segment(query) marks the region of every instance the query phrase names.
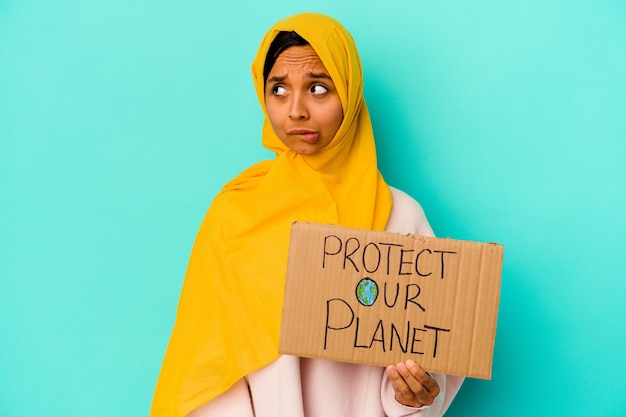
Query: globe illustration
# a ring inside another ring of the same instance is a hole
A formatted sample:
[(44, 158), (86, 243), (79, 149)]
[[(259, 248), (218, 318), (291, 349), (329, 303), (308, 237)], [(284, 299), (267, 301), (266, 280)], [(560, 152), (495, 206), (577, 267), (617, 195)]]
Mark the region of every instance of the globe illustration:
[(376, 282), (369, 278), (365, 278), (360, 280), (356, 288), (356, 295), (358, 300), (362, 305), (367, 306), (371, 306), (376, 301), (378, 294), (378, 287)]

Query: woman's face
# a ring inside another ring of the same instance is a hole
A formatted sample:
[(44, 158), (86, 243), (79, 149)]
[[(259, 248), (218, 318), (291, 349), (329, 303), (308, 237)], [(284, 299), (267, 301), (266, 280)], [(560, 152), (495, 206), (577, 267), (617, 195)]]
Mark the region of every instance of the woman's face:
[(322, 62), (311, 46), (295, 46), (288, 48), (280, 54), (268, 76), (265, 89), (265, 102), (268, 115), (274, 131), (282, 142), (294, 152), (307, 155), (316, 153), (330, 143), (338, 130), (343, 119), (342, 105), (334, 84)]

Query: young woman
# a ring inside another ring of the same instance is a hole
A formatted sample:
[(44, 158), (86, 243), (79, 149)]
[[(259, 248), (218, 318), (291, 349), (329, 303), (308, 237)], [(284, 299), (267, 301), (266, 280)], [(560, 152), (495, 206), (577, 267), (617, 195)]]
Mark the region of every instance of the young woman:
[(336, 416), (440, 416), (445, 412), (460, 386), (463, 378), (428, 374), (413, 360), (384, 368), (278, 355), (278, 342), (290, 228), (293, 221), (304, 221), (394, 232), (433, 235), (420, 205), (407, 195), (387, 185), (378, 170), (373, 132), (364, 98), (361, 63), (352, 37), (336, 20), (320, 14), (304, 13), (277, 22), (264, 37), (252, 66), (254, 84), (265, 118), (262, 135), (263, 145), (276, 153), (275, 159), (253, 165), (228, 183), (214, 200), (202, 224), (193, 249), (180, 300), (177, 318), (154, 395), (151, 416), (323, 417)]

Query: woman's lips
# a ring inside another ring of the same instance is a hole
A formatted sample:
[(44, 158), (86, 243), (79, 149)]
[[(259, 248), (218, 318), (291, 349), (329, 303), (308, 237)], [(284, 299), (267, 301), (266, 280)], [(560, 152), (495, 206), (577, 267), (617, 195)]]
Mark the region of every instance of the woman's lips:
[(293, 129), (286, 132), (290, 135), (297, 136), (299, 136), (304, 140), (310, 143), (312, 143), (316, 142), (319, 138), (319, 133), (317, 132), (305, 129)]

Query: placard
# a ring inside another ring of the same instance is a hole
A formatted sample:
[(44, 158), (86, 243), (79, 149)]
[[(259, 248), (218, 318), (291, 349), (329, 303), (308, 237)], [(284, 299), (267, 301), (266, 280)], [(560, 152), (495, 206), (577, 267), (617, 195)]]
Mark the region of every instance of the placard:
[(279, 349), (281, 354), (383, 366), (394, 364), (412, 358), (428, 371), (490, 380), (499, 301), (503, 254), (503, 245), (354, 229), (327, 225), (295, 222), (292, 226)]

